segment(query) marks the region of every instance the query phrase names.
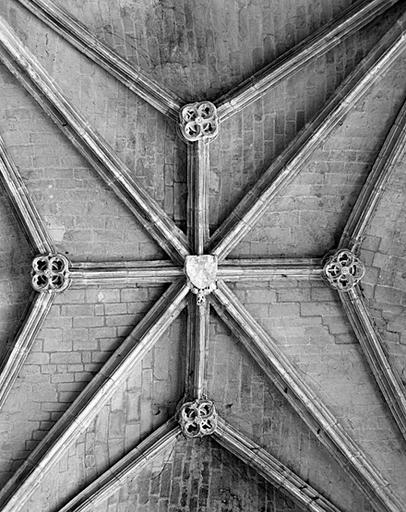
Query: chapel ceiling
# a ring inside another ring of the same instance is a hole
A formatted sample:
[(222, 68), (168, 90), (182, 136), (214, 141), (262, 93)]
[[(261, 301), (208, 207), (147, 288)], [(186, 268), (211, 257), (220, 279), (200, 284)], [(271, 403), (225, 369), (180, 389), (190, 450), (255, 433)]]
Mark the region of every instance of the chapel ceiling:
[(406, 115), (406, 4), (405, 0), (203, 2), (75, 0), (4, 0), (0, 7), (0, 195), (1, 278), (0, 283), (0, 507), (3, 512), (156, 511), (226, 511), (403, 512), (406, 504), (406, 394), (405, 129)]

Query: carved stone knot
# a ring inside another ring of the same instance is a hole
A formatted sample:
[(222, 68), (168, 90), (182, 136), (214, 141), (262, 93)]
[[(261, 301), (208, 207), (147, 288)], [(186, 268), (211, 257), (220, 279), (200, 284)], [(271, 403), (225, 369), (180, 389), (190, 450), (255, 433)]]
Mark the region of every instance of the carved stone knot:
[(181, 109), (180, 116), (180, 129), (183, 136), (187, 141), (196, 141), (204, 139), (208, 139), (216, 137), (218, 133), (218, 120), (216, 106), (210, 102), (206, 101), (186, 105)]
[(187, 256), (185, 262), (185, 273), (187, 277), (188, 285), (193, 293), (197, 295), (197, 304), (202, 305), (205, 303), (207, 295), (213, 291), (216, 287), (217, 265), (217, 257), (212, 255), (203, 255), (197, 256), (193, 255), (191, 256)]
[(213, 434), (217, 427), (217, 415), (214, 404), (213, 402), (205, 398), (201, 398), (194, 401), (183, 404), (179, 412), (179, 424), (185, 436), (189, 438), (201, 437)]
[(64, 255), (58, 254), (39, 255), (33, 260), (31, 273), (32, 279), (32, 285), (34, 289), (39, 292), (61, 292), (67, 288), (70, 284), (69, 271), (69, 260)]
[(349, 291), (361, 280), (365, 273), (365, 268), (361, 260), (354, 255), (350, 250), (344, 249), (337, 252), (328, 259), (324, 266), (323, 271), (324, 276), (330, 286), (340, 291)]

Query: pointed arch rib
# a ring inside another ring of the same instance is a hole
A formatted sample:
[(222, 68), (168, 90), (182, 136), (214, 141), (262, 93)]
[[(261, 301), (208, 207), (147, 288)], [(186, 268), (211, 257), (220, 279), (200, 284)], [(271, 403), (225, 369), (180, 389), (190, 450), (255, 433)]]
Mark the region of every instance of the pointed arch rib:
[(219, 266), (217, 276), (225, 281), (261, 281), (275, 279), (294, 279), (317, 280), (322, 279), (322, 260), (315, 258), (260, 258), (256, 259), (228, 259), (223, 261)]
[(130, 477), (135, 477), (142, 470), (146, 463), (153, 460), (160, 453), (168, 447), (174, 445), (177, 437), (180, 433), (180, 427), (173, 417), (150, 435), (115, 464), (86, 487), (61, 508), (57, 512), (84, 512), (109, 497), (123, 486)]
[(366, 228), (377, 206), (378, 202), (399, 159), (405, 150), (406, 140), (406, 100), (402, 106), (393, 124), (375, 161), (366, 181), (356, 202), (344, 229), (340, 242), (339, 247), (352, 247), (360, 244)]
[(330, 22), (269, 64), (236, 87), (218, 99), (215, 103), (217, 107), (220, 121), (224, 121), (264, 95), (268, 90), (282, 80), (287, 78), (305, 66), (309, 60), (319, 57), (342, 42), (346, 38), (350, 36), (375, 19), (396, 3), (399, 0), (361, 0), (350, 6), (338, 20)]
[(27, 49), (4, 20), (0, 17), (0, 59), (9, 70), (34, 98), (110, 187), (127, 206), (145, 229), (176, 263), (181, 263), (189, 252), (187, 240), (184, 234), (153, 199), (133, 180), (128, 169), (102, 137), (94, 131), (80, 114), (66, 98), (36, 59)]
[(172, 282), (184, 275), (183, 269), (165, 260), (157, 260), (155, 261), (131, 261), (109, 262), (72, 262), (70, 272), (73, 287), (85, 287), (89, 285), (130, 285), (138, 283), (161, 283)]
[(0, 370), (0, 411), (3, 406), (30, 352), (36, 337), (44, 322), (54, 300), (54, 294), (43, 293), (39, 294), (35, 293), (30, 306), (18, 332), (10, 348), (5, 355)]
[(56, 252), (52, 241), (30, 197), (27, 189), (13, 160), (7, 150), (3, 139), (0, 135), (0, 176), (5, 188), (17, 214), (19, 222), (23, 229), (35, 253), (39, 254)]
[(347, 293), (339, 293), (343, 306), (355, 333), (372, 372), (389, 408), (404, 438), (406, 441), (406, 396), (403, 384), (395, 369), (391, 367), (390, 363), (384, 350), (382, 341), (379, 335), (376, 331), (373, 323), (358, 287)]
[(322, 144), (330, 133), (353, 107), (379, 77), (383, 75), (394, 60), (405, 49), (406, 31), (406, 13), (398, 21), (368, 54), (344, 81), (321, 111), (296, 137), (291, 143), (271, 165), (229, 216), (213, 235), (209, 243), (211, 253), (216, 255), (222, 261), (252, 228), (268, 207), (271, 201), (301, 170), (316, 148)]
[(116, 52), (94, 36), (83, 24), (63, 8), (48, 0), (17, 0), (43, 22), (54, 30), (83, 54), (103, 68), (128, 88), (160, 112), (177, 121), (179, 111), (183, 101), (174, 94), (163, 88), (139, 69), (134, 68), (130, 63)]
[(0, 506), (2, 512), (16, 512), (22, 507), (39, 485), (46, 471), (65, 451), (76, 436), (83, 431), (125, 379), (135, 364), (141, 360), (184, 308), (186, 304), (186, 296), (189, 290), (183, 282), (177, 282), (170, 287), (110, 358), (55, 425), (0, 491)]
[(282, 463), (261, 447), (239, 431), (225, 422), (222, 418), (218, 418), (218, 427), (214, 434), (215, 440), (228, 451), (234, 455), (246, 464), (250, 466), (275, 487), (288, 496), (304, 509), (313, 512), (340, 512), (338, 508), (336, 507), (308, 484)]
[(211, 294), (210, 299), (218, 314), (262, 370), (267, 378), (276, 386), (310, 429), (342, 466), (364, 494), (376, 512), (402, 512), (403, 508), (398, 498), (390, 489), (389, 484), (350, 437), (342, 428), (335, 417), (305, 382), (295, 368), (280, 350), (272, 339), (247, 311), (227, 286), (219, 280), (217, 289)]

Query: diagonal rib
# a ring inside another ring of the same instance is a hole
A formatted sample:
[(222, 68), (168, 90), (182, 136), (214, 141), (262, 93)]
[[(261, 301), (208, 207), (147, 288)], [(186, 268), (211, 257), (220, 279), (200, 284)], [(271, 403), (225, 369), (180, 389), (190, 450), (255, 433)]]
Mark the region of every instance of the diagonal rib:
[(397, 163), (404, 152), (406, 143), (406, 100), (402, 106), (394, 122), (375, 161), (366, 181), (356, 202), (344, 229), (340, 242), (339, 247), (352, 247), (361, 243), (364, 232), (377, 206), (379, 200)]
[(218, 417), (218, 427), (214, 434), (215, 440), (228, 451), (255, 470), (275, 487), (283, 492), (299, 505), (312, 512), (340, 512), (338, 508), (336, 507), (286, 466), (260, 446), (236, 429), (222, 419)]
[(13, 160), (7, 150), (4, 141), (0, 135), (0, 177), (11, 201), (17, 213), (18, 219), (35, 253), (51, 253), (56, 252), (52, 241), (39, 214), (30, 198), (28, 191)]
[(399, 0), (360, 0), (347, 9), (339, 19), (331, 22), (306, 38), (301, 42), (230, 91), (218, 99), (215, 103), (217, 107), (220, 121), (224, 121), (264, 95), (268, 90), (282, 80), (287, 78), (305, 66), (309, 60), (319, 57), (339, 44), (345, 39), (375, 19), (396, 3)]
[(372, 372), (389, 408), (405, 440), (406, 440), (406, 396), (403, 384), (395, 369), (391, 367), (383, 346), (381, 338), (376, 331), (358, 287), (349, 292), (339, 294), (344, 308)]
[(217, 312), (234, 335), (242, 344), (270, 381), (275, 385), (314, 434), (336, 459), (364, 494), (376, 512), (402, 512), (403, 508), (398, 498), (390, 489), (389, 484), (382, 475), (340, 425), (335, 417), (305, 382), (297, 371), (272, 339), (247, 311), (230, 290), (222, 281), (217, 281), (218, 288), (211, 294), (210, 299)]
[(104, 180), (127, 206), (135, 216), (144, 228), (169, 255), (176, 263), (181, 263), (188, 252), (188, 244), (184, 234), (153, 199), (134, 181), (130, 175), (129, 170), (103, 138), (93, 130), (79, 113), (65, 97), (36, 59), (25, 47), (5, 21), (0, 18), (0, 59), (47, 113)]
[(174, 418), (167, 422), (152, 433), (143, 441), (123, 457), (115, 464), (101, 475), (57, 511), (60, 512), (82, 512), (106, 499), (123, 486), (129, 478), (135, 478), (147, 463), (151, 461), (168, 447), (173, 446), (180, 432), (180, 428)]
[(185, 307), (188, 288), (183, 282), (176, 282), (171, 286), (115, 352), (55, 425), (0, 491), (0, 505), (2, 512), (15, 512), (20, 509), (39, 485), (46, 471), (64, 452), (79, 433), (83, 431), (104, 405), (124, 381), (135, 364), (141, 360)]
[(54, 294), (42, 293), (37, 295), (36, 293), (18, 332), (10, 348), (5, 355), (0, 370), (0, 409), (2, 408), (30, 352), (36, 337), (44, 322), (54, 300)]
[(177, 121), (179, 111), (183, 101), (174, 94), (163, 88), (139, 69), (135, 69), (129, 62), (94, 36), (82, 23), (70, 14), (63, 8), (48, 0), (17, 0), (38, 18), (54, 30), (88, 58), (95, 62), (116, 78), (124, 85), (160, 112)]
[(271, 201), (301, 170), (316, 148), (322, 144), (330, 133), (378, 78), (382, 76), (395, 59), (405, 49), (406, 15), (403, 15), (391, 29), (368, 54), (345, 80), (320, 112), (296, 137), (291, 143), (271, 165), (258, 181), (214, 234), (210, 241), (210, 252), (218, 256), (219, 260), (224, 259), (240, 241), (252, 228), (268, 207)]

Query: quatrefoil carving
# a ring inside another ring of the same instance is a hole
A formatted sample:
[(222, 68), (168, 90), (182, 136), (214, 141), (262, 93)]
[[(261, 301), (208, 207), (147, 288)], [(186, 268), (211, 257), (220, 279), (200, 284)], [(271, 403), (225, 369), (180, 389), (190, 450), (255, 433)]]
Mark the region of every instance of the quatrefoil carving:
[(180, 129), (183, 136), (186, 140), (192, 142), (204, 139), (210, 139), (216, 137), (218, 133), (218, 120), (216, 107), (213, 103), (206, 101), (204, 102), (197, 102), (192, 104), (188, 104), (183, 107), (180, 112)]
[(354, 288), (357, 283), (361, 280), (365, 273), (365, 268), (361, 260), (354, 255), (351, 251), (347, 249), (338, 251), (328, 259), (323, 269), (323, 273), (325, 278), (331, 287), (340, 291), (347, 292)]
[(67, 288), (70, 284), (69, 271), (69, 260), (64, 255), (58, 254), (47, 254), (37, 256), (33, 261), (31, 275), (33, 288), (38, 292), (61, 292)]
[(217, 427), (217, 415), (214, 404), (213, 402), (205, 398), (201, 398), (184, 404), (181, 408), (179, 414), (179, 423), (184, 435), (189, 438), (201, 437), (213, 434)]

